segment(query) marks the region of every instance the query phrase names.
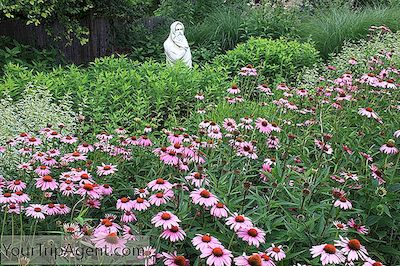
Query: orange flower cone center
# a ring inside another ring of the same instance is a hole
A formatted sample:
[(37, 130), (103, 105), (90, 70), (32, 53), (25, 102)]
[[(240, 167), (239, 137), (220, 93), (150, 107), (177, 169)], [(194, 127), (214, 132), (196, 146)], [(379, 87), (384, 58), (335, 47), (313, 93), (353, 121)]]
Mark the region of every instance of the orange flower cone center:
[(224, 254), (222, 249), (218, 247), (214, 248), (213, 248), (212, 252), (214, 256), (219, 257), (223, 256), (223, 254)]
[(334, 254), (336, 253), (336, 249), (334, 245), (330, 244), (327, 244), (323, 249), (326, 253), (330, 254)]
[(353, 250), (360, 250), (361, 248), (361, 244), (359, 240), (355, 239), (351, 239), (348, 243), (348, 247)]
[(51, 176), (47, 175), (43, 177), (43, 181), (48, 182), (52, 182), (53, 180), (53, 178)]
[(248, 258), (248, 263), (252, 266), (260, 266), (262, 265), (262, 261), (260, 255), (256, 254), (252, 255)]
[(163, 213), (161, 216), (161, 217), (163, 220), (167, 220), (171, 219), (171, 215), (168, 213)]

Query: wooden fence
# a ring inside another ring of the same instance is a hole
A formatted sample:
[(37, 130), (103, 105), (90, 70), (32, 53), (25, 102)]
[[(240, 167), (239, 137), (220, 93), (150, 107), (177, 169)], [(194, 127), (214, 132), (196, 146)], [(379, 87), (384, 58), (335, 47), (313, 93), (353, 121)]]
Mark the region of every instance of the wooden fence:
[[(35, 25), (27, 25), (23, 22), (18, 20), (12, 20), (0, 21), (0, 35), (8, 36), (16, 40), (21, 43), (30, 45), (37, 48), (47, 48), (51, 46), (55, 47), (68, 63), (82, 64), (93, 60), (97, 57), (99, 57), (112, 54), (114, 52), (113, 43), (113, 34), (111, 30), (111, 24), (107, 19), (94, 17), (89, 17), (81, 20), (81, 24), (89, 29), (90, 34), (88, 43), (84, 45), (80, 44), (79, 40), (74, 38), (71, 45), (66, 45), (67, 41), (63, 38), (59, 41), (55, 41), (47, 34), (45, 25), (33, 26)], [(63, 31), (62, 26), (58, 23), (55, 23), (50, 26), (55, 35), (63, 36)]]

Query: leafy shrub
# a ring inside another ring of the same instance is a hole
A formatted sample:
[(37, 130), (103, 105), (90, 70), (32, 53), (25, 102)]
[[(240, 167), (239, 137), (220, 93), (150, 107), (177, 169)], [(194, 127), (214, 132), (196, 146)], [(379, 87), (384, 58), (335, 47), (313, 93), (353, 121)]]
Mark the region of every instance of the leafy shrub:
[(225, 86), (225, 79), (218, 68), (206, 66), (202, 69), (196, 68), (191, 70), (180, 64), (170, 67), (150, 61), (142, 64), (123, 58), (106, 57), (101, 59), (97, 59), (86, 68), (82, 68), (72, 65), (65, 68), (59, 68), (47, 73), (42, 72), (36, 73), (14, 65), (9, 65), (0, 85), (0, 91), (8, 91), (13, 98), (21, 97), (21, 89), (29, 82), (48, 87), (56, 99), (61, 99), (65, 94), (70, 94), (76, 107), (81, 107), (85, 116), (91, 119), (94, 129), (103, 128), (112, 128), (120, 126), (130, 128), (134, 120), (139, 118), (145, 121), (163, 125), (166, 120), (184, 117), (191, 112), (194, 102), (194, 97), (197, 91), (201, 91), (211, 98), (218, 98), (222, 92), (220, 88)]
[(265, 3), (263, 6), (248, 10), (244, 16), (245, 18), (242, 23), (240, 33), (240, 40), (245, 41), (252, 37), (257, 37), (277, 39), (284, 36), (284, 37), (295, 36), (296, 34), (298, 24), (300, 21), (300, 11), (296, 8), (286, 8), (280, 5), (274, 6), (270, 3)]
[(400, 13), (400, 6), (396, 5), (391, 7), (368, 7), (361, 10), (354, 10), (347, 6), (330, 8), (330, 9), (318, 11), (307, 19), (300, 25), (299, 35), (305, 38), (311, 38), (315, 43), (316, 47), (324, 58), (328, 58), (329, 54), (339, 52), (342, 46), (345, 41), (354, 40), (367, 37), (369, 27), (374, 25), (376, 26), (385, 25), (393, 31), (397, 31), (400, 27), (400, 18), (398, 14)]
[(282, 38), (278, 40), (274, 40), (258, 38), (252, 38), (245, 43), (239, 45), (233, 50), (229, 51), (224, 55), (218, 56), (215, 60), (215, 64), (218, 65), (223, 66), (228, 73), (232, 74), (236, 74), (240, 68), (248, 64), (252, 64), (264, 78), (271, 82), (278, 79), (293, 80), (296, 76), (299, 70), (306, 66), (311, 66), (319, 60), (318, 52), (316, 50), (310, 43), (300, 43), (296, 41), (290, 41)]
[(53, 124), (55, 127), (61, 124), (64, 124), (63, 132), (73, 132), (75, 129), (77, 121), (77, 114), (71, 110), (71, 100), (67, 94), (62, 98), (57, 101), (54, 100), (49, 90), (45, 87), (39, 87), (27, 82), (26, 86), (21, 87), (21, 99), (15, 102), (8, 94), (7, 92), (3, 92), (3, 96), (0, 102), (0, 143), (22, 132), (37, 131), (42, 128), (47, 127), (48, 124)]
[(10, 62), (31, 68), (32, 69), (40, 70), (49, 69), (57, 64), (56, 60), (57, 54), (56, 50), (52, 49), (47, 49), (39, 50), (31, 46), (22, 44), (8, 37), (0, 36), (0, 73), (4, 72), (3, 71), (3, 65), (4, 65)]

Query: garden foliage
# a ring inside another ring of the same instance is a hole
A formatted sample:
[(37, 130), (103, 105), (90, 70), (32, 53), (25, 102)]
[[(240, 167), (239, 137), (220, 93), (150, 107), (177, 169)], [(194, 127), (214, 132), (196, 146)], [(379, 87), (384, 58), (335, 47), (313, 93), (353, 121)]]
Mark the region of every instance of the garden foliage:
[(186, 116), (190, 113), (195, 103), (193, 95), (198, 92), (202, 92), (212, 99), (216, 99), (222, 95), (220, 88), (226, 86), (226, 78), (221, 74), (221, 69), (207, 66), (200, 70), (196, 68), (191, 70), (180, 64), (170, 68), (163, 64), (152, 62), (138, 63), (125, 58), (106, 57), (95, 61), (86, 68), (80, 68), (73, 65), (65, 68), (57, 68), (50, 72), (34, 72), (15, 65), (8, 65), (0, 87), (0, 91), (6, 91), (15, 99), (21, 98), (24, 86), (29, 83), (48, 87), (56, 99), (61, 99), (64, 95), (69, 94), (74, 102), (74, 111), (79, 112), (76, 108), (80, 109), (87, 118), (92, 122), (91, 127), (98, 129), (103, 128), (107, 129), (119, 126), (130, 128), (135, 120), (139, 119), (140, 123), (153, 123), (157, 125), (161, 125), (168, 120), (174, 121)]
[(319, 61), (319, 55), (316, 49), (309, 43), (302, 43), (295, 41), (291, 41), (283, 38), (276, 40), (257, 38), (252, 38), (245, 43), (238, 45), (234, 50), (228, 51), (225, 55), (221, 55), (215, 58), (215, 64), (218, 65), (223, 66), (229, 74), (236, 75), (239, 68), (248, 64), (252, 64), (265, 79), (269, 82), (281, 81), (285, 80), (289, 81), (293, 81), (296, 77), (298, 71), (307, 66), (311, 66)]

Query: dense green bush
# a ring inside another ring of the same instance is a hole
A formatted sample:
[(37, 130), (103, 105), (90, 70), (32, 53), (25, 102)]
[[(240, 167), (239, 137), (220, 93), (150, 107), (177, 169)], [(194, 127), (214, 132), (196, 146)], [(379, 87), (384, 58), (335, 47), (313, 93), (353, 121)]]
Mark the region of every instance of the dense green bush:
[(4, 65), (10, 62), (24, 66), (34, 69), (40, 70), (49, 69), (57, 64), (56, 58), (60, 58), (57, 54), (56, 50), (52, 49), (47, 49), (39, 50), (33, 47), (28, 45), (24, 45), (8, 37), (0, 36), (0, 73), (2, 73)]
[(306, 39), (310, 37), (315, 42), (316, 47), (324, 58), (328, 58), (329, 54), (338, 52), (346, 40), (355, 40), (366, 37), (368, 33), (368, 29), (373, 25), (377, 26), (384, 25), (388, 26), (391, 30), (396, 31), (400, 28), (400, 19), (399, 15), (400, 11), (400, 7), (397, 5), (390, 7), (370, 7), (359, 10), (354, 10), (348, 6), (336, 7), (318, 11), (303, 22), (299, 27), (299, 35)]
[(196, 102), (194, 96), (201, 91), (210, 99), (214, 99), (222, 95), (224, 91), (220, 89), (227, 86), (221, 71), (210, 66), (206, 66), (202, 69), (195, 68), (191, 70), (180, 64), (170, 67), (150, 61), (142, 64), (123, 58), (106, 57), (91, 63), (88, 68), (80, 68), (73, 65), (63, 68), (59, 68), (47, 73), (42, 72), (36, 73), (14, 65), (8, 65), (4, 76), (1, 81), (0, 91), (6, 91), (15, 99), (19, 98), (25, 85), (30, 82), (48, 87), (56, 99), (60, 99), (67, 94), (71, 95), (76, 111), (81, 111), (92, 122), (91, 129), (96, 130), (114, 128), (120, 126), (130, 128), (135, 121), (143, 120), (143, 124), (152, 123), (163, 126), (167, 120), (172, 121), (186, 116), (191, 112)]
[(274, 6), (269, 3), (267, 3), (259, 7), (248, 10), (245, 15), (245, 18), (242, 23), (240, 31), (240, 40), (244, 41), (252, 37), (257, 37), (277, 39), (283, 36), (287, 37), (292, 36), (296, 36), (298, 24), (301, 20), (300, 10), (296, 7), (290, 8), (286, 8), (281, 5)]
[(237, 74), (241, 67), (243, 67), (249, 64), (253, 65), (263, 77), (270, 82), (280, 80), (290, 81), (296, 78), (297, 72), (305, 66), (310, 66), (319, 61), (318, 51), (309, 43), (300, 43), (296, 41), (292, 41), (282, 38), (278, 40), (274, 40), (259, 38), (252, 38), (247, 42), (239, 45), (233, 50), (228, 52), (224, 55), (216, 57), (215, 64), (224, 67), (225, 70), (232, 75)]

